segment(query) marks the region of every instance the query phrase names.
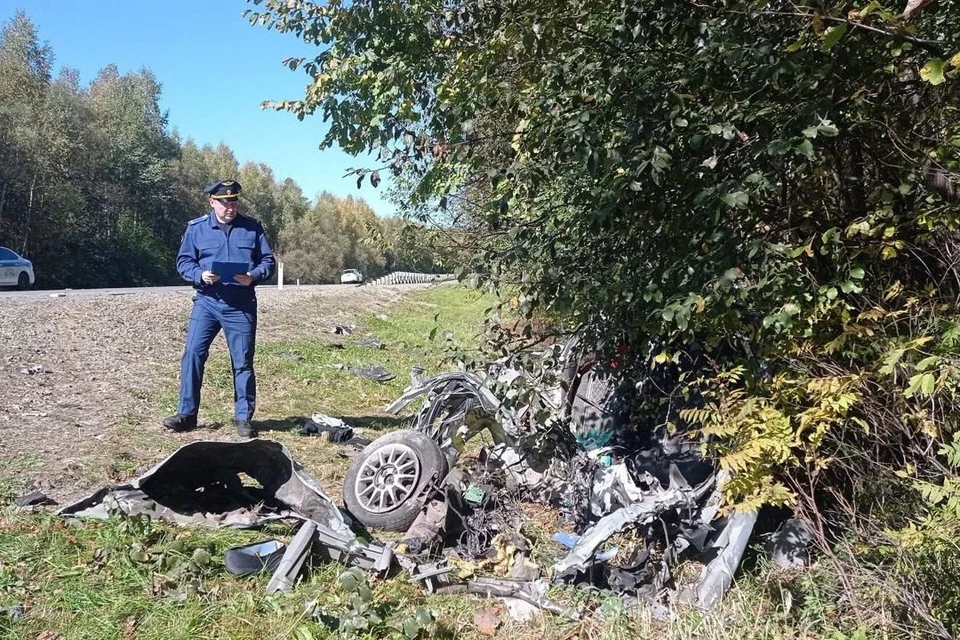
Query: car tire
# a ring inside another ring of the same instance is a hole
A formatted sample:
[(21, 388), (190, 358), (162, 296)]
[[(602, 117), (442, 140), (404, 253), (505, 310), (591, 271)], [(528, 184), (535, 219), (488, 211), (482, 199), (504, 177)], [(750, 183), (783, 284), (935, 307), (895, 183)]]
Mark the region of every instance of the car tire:
[(428, 495), (430, 486), (435, 485), (446, 476), (448, 468), (447, 462), (438, 445), (422, 432), (403, 430), (386, 434), (366, 446), (355, 459), (347, 473), (343, 488), (343, 497), (346, 510), (357, 520), (367, 527), (391, 531), (406, 531), (418, 515)]
[(25, 290), (29, 288), (30, 284), (29, 277), (28, 273), (24, 271), (20, 273), (18, 277), (17, 288), (21, 290)]

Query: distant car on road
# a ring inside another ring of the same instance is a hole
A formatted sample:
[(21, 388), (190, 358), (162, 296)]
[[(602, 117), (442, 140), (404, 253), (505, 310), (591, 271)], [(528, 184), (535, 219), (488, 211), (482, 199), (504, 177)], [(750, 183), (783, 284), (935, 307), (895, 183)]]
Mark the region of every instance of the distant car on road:
[(35, 277), (32, 262), (23, 258), (13, 251), (5, 247), (0, 247), (0, 286), (15, 286), (21, 289), (26, 289), (33, 285), (35, 281)]
[(340, 281), (343, 284), (361, 284), (363, 281), (363, 275), (358, 269), (347, 269), (341, 274)]

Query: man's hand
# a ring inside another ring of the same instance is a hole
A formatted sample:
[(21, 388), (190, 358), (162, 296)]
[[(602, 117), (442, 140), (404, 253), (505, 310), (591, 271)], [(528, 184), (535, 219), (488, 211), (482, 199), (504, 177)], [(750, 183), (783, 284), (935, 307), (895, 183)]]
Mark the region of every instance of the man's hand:
[(211, 271), (202, 271), (202, 281), (206, 284), (211, 285), (216, 283), (220, 281), (220, 276), (216, 274)]
[(249, 273), (245, 274), (240, 274), (234, 275), (234, 280), (240, 284), (244, 286), (249, 286), (253, 283), (254, 279)]

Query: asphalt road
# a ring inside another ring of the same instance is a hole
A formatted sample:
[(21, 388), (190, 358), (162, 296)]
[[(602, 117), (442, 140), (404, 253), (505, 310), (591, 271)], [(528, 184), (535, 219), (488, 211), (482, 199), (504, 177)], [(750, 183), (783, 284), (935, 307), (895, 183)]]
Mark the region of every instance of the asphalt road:
[[(24, 291), (0, 289), (0, 299), (24, 299), (109, 296), (128, 295), (132, 296), (177, 294), (192, 295), (195, 290), (189, 286), (171, 286), (167, 287), (111, 288), (95, 289), (28, 290)], [(307, 285), (285, 284), (281, 293), (288, 290), (326, 292), (353, 288), (358, 285)], [(264, 285), (257, 288), (260, 293), (268, 291), (272, 293), (277, 291), (276, 285)], [(392, 285), (402, 288), (416, 288), (423, 285)]]

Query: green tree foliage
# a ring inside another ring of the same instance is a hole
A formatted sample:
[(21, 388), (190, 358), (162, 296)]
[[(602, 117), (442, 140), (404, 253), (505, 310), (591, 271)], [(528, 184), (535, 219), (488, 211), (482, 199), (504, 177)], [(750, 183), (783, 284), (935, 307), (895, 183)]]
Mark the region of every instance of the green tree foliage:
[(301, 214), (297, 206), (293, 220), (285, 224), (279, 236), (280, 253), (285, 262), (285, 278), (306, 284), (338, 282), (343, 269), (359, 269), (368, 279), (392, 271), (411, 271), (434, 272), (441, 268), (440, 255), (426, 228), (397, 218), (379, 219), (364, 201), (350, 196), (343, 198), (324, 192), (319, 195), (309, 210)]
[[(52, 64), (52, 53), (48, 47), (40, 44), (33, 26), (24, 14), (17, 14), (4, 31), (0, 47), (0, 89), (8, 98), (0, 108), (0, 144), (5, 160), (3, 167), (4, 183), (0, 191), (0, 223), (9, 219), (8, 224), (29, 225), (38, 195), (38, 183), (42, 192), (45, 174), (48, 170), (43, 158), (46, 147), (43, 143), (47, 133), (44, 119), (37, 118), (36, 114), (43, 113)], [(24, 249), (28, 246), (29, 235), (25, 233), (18, 240), (18, 248)], [(25, 194), (24, 203), (13, 201), (17, 194)]]
[(410, 271), (428, 273), (450, 272), (462, 266), (458, 259), (457, 250), (446, 229), (430, 229), (424, 225), (415, 223), (400, 217), (381, 219), (380, 226), (380, 236), (374, 240), (383, 249), (385, 262), (384, 267), (386, 271)]
[[(272, 103), (299, 116), (320, 115), (331, 125), (321, 143), (355, 153), (372, 152), (408, 186), (413, 203), (468, 222), (478, 250), (469, 269), (508, 290), (521, 313), (548, 312), (585, 327), (585, 343), (643, 369), (678, 369), (666, 396), (696, 401), (681, 415), (652, 410), (648, 425), (685, 423), (714, 436), (709, 451), (736, 474), (727, 496), (745, 505), (788, 502), (816, 517), (824, 504), (857, 506), (847, 516), (900, 526), (919, 512), (903, 505), (928, 504), (896, 472), (951, 490), (948, 465), (931, 453), (956, 430), (958, 255), (960, 248), (960, 5), (954, 0), (904, 7), (887, 1), (793, 3), (776, 1), (517, 0), (331, 0), (321, 5), (293, 0), (254, 0), (250, 19), (319, 46), (315, 58), (289, 60), (312, 78), (303, 100)], [(700, 352), (700, 369), (679, 373)]]
[[(344, 263), (378, 274), (387, 260), (370, 235), (380, 224), (363, 200), (351, 199), (331, 213), (330, 230), (311, 247), (307, 239), (316, 236), (283, 231), (301, 224), (311, 206), (294, 180), (279, 181), (268, 166), (253, 161), (241, 165), (229, 145), (201, 146), (170, 131), (166, 115), (160, 108), (161, 83), (148, 69), (122, 74), (114, 64), (104, 67), (87, 87), (81, 87), (76, 72), (65, 68), (55, 80), (51, 75), (54, 59), (52, 49), (41, 41), (31, 20), (21, 11), (0, 31), (0, 188), (0, 241), (34, 261), (39, 286), (76, 287), (169, 284), (180, 283), (173, 261), (187, 221), (209, 210), (202, 190), (214, 180), (232, 176), (244, 185), (243, 206), (246, 213), (260, 220), (275, 243), (281, 236), (294, 236), (306, 255), (336, 256), (322, 270), (322, 280), (331, 281)], [(312, 273), (319, 269), (310, 261), (289, 267)]]
[(284, 227), (301, 219), (307, 212), (309, 204), (298, 184), (291, 179), (287, 178), (280, 186), (278, 191), (277, 198), (279, 206), (280, 226)]
[(283, 228), (280, 237), (280, 243), (283, 248), (282, 257), (284, 264), (284, 276), (287, 281), (296, 281), (305, 284), (328, 283), (336, 282), (338, 277), (344, 266), (342, 249), (338, 242), (338, 238), (330, 235), (325, 231), (324, 226), (315, 216), (309, 214)]

